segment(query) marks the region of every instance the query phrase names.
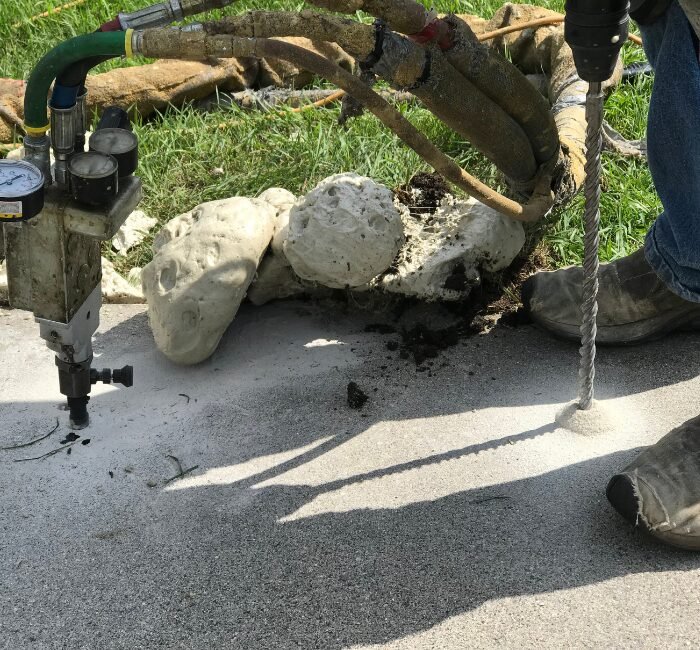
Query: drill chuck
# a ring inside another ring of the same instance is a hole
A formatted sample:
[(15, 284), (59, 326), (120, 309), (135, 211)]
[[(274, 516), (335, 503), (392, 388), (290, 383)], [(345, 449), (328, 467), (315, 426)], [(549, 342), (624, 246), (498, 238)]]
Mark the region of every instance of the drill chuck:
[(582, 79), (589, 82), (603, 82), (610, 78), (614, 71), (620, 51), (628, 36), (629, 22), (629, 2), (625, 0), (567, 0), (565, 10), (565, 39), (572, 50), (577, 71)]

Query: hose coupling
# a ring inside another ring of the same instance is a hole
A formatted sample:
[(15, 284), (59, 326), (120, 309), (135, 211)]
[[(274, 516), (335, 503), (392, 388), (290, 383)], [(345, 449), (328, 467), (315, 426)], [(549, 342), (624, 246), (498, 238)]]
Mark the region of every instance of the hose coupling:
[(42, 171), (45, 181), (45, 186), (51, 185), (52, 181), (50, 153), (51, 142), (49, 137), (45, 134), (40, 136), (27, 134), (24, 138), (23, 144), (25, 152), (24, 159), (29, 162), (32, 163)]
[(74, 134), (75, 132), (74, 148), (75, 152), (83, 152), (85, 148), (86, 140), (85, 134), (88, 126), (87, 101), (87, 91), (83, 91), (78, 95), (74, 113)]
[(51, 137), (51, 141), (55, 159), (54, 172), (54, 177), (57, 184), (64, 186), (68, 184), (67, 169), (68, 162), (75, 150), (75, 116), (77, 104), (69, 108), (56, 108), (50, 107), (51, 118), (50, 121), (51, 128), (50, 133)]
[(170, 25), (172, 23), (182, 20), (184, 16), (181, 0), (169, 0), (168, 2), (158, 3), (130, 13), (123, 12), (118, 14), (117, 18), (123, 31), (130, 29), (145, 29)]

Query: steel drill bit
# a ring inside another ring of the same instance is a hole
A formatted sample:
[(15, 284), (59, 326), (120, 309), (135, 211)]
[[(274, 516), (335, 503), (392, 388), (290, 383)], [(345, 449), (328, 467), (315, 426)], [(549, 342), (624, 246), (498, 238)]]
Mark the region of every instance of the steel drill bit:
[(603, 104), (602, 84), (598, 82), (590, 82), (586, 98), (586, 116), (587, 120), (585, 178), (584, 193), (585, 197), (583, 281), (581, 313), (581, 345), (580, 349), (581, 361), (579, 372), (579, 409), (585, 410), (590, 408), (594, 394), (595, 363), (596, 347), (595, 343), (597, 328), (596, 329), (599, 257), (599, 236), (601, 181), (602, 167), (601, 160), (602, 138)]

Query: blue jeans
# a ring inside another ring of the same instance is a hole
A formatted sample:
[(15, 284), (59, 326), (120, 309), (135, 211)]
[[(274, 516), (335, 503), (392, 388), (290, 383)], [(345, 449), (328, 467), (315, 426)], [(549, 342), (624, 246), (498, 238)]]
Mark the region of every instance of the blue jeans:
[(653, 180), (664, 209), (648, 233), (645, 246), (646, 259), (661, 279), (674, 293), (687, 300), (700, 303), (700, 67), (697, 36), (677, 1), (671, 5), (666, 13), (653, 24), (641, 27), (646, 55), (656, 72), (648, 119), (648, 160)]

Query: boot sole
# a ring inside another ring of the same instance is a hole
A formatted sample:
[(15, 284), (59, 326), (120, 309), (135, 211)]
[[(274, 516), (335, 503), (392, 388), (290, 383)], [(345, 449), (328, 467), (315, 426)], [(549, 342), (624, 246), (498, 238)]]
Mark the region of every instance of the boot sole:
[[(683, 316), (675, 314), (663, 314), (657, 317), (643, 321), (612, 326), (597, 326), (596, 343), (600, 345), (636, 345), (660, 339), (669, 334), (682, 331), (700, 331), (700, 314), (695, 314)], [(559, 338), (571, 341), (579, 341), (581, 336), (579, 326), (550, 321), (530, 313), (532, 321), (539, 327)]]
[(649, 528), (639, 515), (639, 503), (634, 491), (633, 485), (625, 473), (616, 475), (610, 480), (606, 489), (606, 497), (615, 510), (628, 522), (650, 536), (667, 545), (686, 550), (700, 551), (700, 537), (677, 534), (670, 531), (655, 531)]

